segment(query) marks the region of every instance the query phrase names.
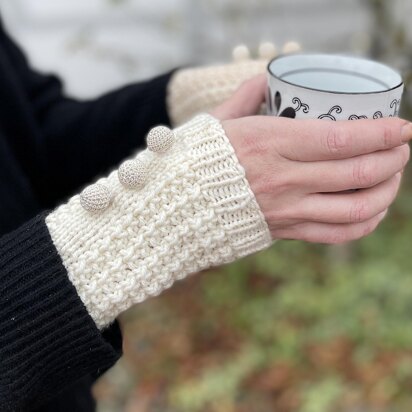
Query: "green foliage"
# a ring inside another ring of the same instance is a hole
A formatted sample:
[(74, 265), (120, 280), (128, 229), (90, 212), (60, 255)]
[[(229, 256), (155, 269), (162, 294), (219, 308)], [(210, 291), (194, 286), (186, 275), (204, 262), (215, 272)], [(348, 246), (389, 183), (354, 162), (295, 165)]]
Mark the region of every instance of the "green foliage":
[(344, 388), (339, 378), (331, 377), (315, 383), (307, 385), (303, 390), (302, 405), (299, 410), (299, 412), (318, 412), (333, 411), (335, 404), (343, 392)]
[(187, 382), (175, 389), (171, 394), (171, 398), (172, 404), (178, 405), (181, 412), (190, 412), (203, 409), (205, 405), (218, 402), (224, 402), (225, 399), (234, 399), (237, 389), (242, 380), (262, 362), (262, 355), (253, 347), (251, 348), (244, 348), (234, 359), (228, 360), (218, 368), (213, 368), (209, 370), (203, 375), (189, 382)]

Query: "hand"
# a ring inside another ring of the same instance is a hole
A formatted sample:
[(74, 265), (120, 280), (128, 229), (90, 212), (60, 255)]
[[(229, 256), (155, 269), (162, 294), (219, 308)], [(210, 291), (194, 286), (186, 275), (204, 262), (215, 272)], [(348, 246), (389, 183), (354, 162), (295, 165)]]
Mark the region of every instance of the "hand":
[(395, 198), (399, 188), (402, 172), (409, 159), (409, 147), (406, 143), (412, 138), (412, 125), (407, 121), (395, 118), (332, 122), (321, 120), (299, 120), (261, 116), (237, 118), (255, 113), (263, 94), (262, 79), (258, 77), (244, 84), (233, 97), (211, 113), (220, 120), (246, 173), (247, 178), (269, 226), (273, 239), (297, 239), (313, 242), (334, 244), (350, 241), (367, 235), (373, 231), (384, 217), (388, 208)]
[[(258, 57), (252, 59), (246, 46), (237, 46), (233, 52), (234, 63), (178, 70), (174, 75), (169, 83), (167, 100), (168, 110), (172, 123), (176, 126), (181, 124), (198, 113), (208, 111), (219, 105), (231, 96), (243, 82), (257, 75), (266, 73), (267, 65), (270, 59), (276, 56), (277, 52), (276, 47), (270, 43), (262, 43), (259, 48)], [(299, 51), (300, 45), (294, 42), (288, 42), (283, 47), (282, 53), (289, 53)]]

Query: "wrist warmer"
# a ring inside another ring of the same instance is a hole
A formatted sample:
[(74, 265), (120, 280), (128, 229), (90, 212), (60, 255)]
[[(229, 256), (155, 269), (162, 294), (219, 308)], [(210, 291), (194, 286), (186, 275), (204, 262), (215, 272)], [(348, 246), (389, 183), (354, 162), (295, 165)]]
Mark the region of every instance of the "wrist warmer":
[(46, 222), (54, 244), (61, 257), (70, 279), (97, 326), (102, 329), (112, 322), (120, 313), (171, 286), (175, 280), (183, 278), (187, 275), (207, 268), (229, 262), (270, 246), (271, 236), (263, 215), (246, 179), (245, 174), (221, 125), (216, 119), (208, 115), (200, 115), (174, 131), (174, 143), (164, 151), (156, 152), (146, 149), (135, 157), (147, 167), (145, 184), (137, 189), (130, 189), (120, 183), (117, 171), (112, 172), (107, 178), (99, 179), (97, 183), (110, 191), (112, 199), (107, 208), (93, 213), (82, 207), (81, 196), (77, 195), (47, 216)]
[(230, 97), (238, 88), (243, 82), (259, 74), (265, 73), (268, 60), (263, 59), (259, 60), (250, 60), (223, 65), (184, 69), (177, 71), (172, 77), (168, 87), (167, 104), (169, 115), (174, 125), (179, 125), (200, 112), (208, 111), (216, 107)]

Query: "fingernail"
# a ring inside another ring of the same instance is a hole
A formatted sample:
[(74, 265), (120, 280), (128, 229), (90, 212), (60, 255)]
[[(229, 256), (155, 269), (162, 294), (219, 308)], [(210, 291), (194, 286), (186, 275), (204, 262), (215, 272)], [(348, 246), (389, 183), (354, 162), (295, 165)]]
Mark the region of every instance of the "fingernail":
[(380, 213), (379, 216), (381, 219), (384, 219), (386, 216), (388, 212), (388, 209), (386, 209), (386, 210)]
[(402, 142), (406, 143), (410, 141), (412, 138), (412, 123), (407, 123), (402, 127), (401, 136)]

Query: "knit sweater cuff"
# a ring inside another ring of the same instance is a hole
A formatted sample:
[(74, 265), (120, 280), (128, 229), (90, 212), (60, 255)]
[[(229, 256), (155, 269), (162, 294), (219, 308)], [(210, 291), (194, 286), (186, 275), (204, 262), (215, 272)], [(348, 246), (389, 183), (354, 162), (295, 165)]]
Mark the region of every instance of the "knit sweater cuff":
[(126, 189), (120, 182), (116, 171), (97, 182), (110, 189), (113, 199), (108, 209), (98, 213), (90, 213), (82, 208), (79, 196), (75, 196), (47, 217), (46, 221), (54, 243), (62, 258), (71, 280), (98, 327), (103, 329), (119, 314), (133, 305), (159, 293), (172, 285), (174, 281), (194, 272), (234, 260), (267, 247), (271, 244), (270, 232), (240, 165), (220, 123), (210, 115), (201, 115), (174, 131), (175, 141), (172, 147), (164, 153), (156, 153), (146, 150), (136, 156), (147, 167), (147, 176), (144, 187), (139, 189)]
[[(224, 231), (230, 252), (228, 250), (228, 262), (236, 259), (266, 248), (271, 242), (271, 237), (264, 217), (246, 178), (245, 173), (236, 156), (234, 149), (230, 143), (220, 123), (210, 115), (200, 115), (178, 130), (189, 145), (193, 163), (193, 167), (198, 183), (201, 187), (204, 197), (215, 214), (220, 226)], [(221, 260), (218, 264), (225, 263)]]

